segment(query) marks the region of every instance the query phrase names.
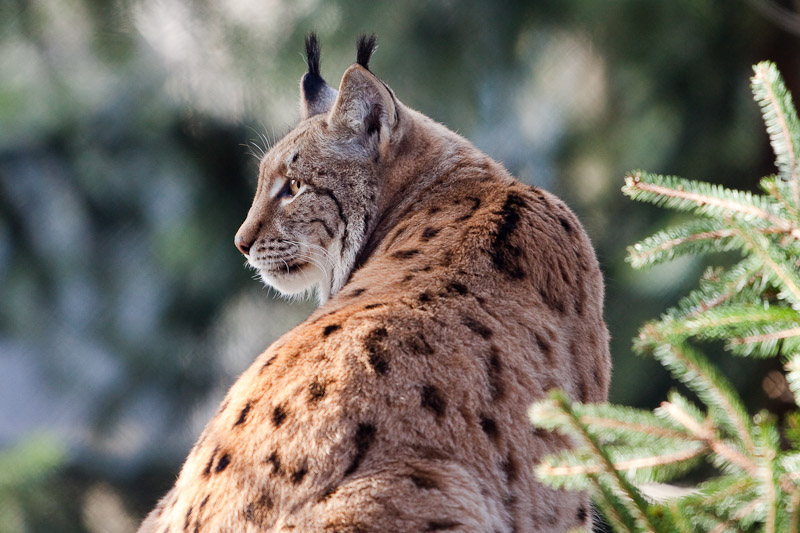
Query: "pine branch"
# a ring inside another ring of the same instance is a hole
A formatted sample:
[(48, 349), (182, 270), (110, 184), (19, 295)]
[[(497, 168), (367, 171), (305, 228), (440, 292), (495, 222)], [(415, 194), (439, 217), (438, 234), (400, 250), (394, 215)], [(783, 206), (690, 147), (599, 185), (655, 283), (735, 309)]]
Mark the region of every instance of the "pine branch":
[(759, 104), (771, 143), (776, 156), (776, 165), (785, 179), (789, 181), (792, 192), (792, 199), (794, 207), (800, 205), (800, 186), (798, 182), (798, 153), (800, 153), (800, 139), (798, 135), (800, 128), (791, 95), (786, 88), (780, 75), (774, 63), (768, 62), (761, 62), (754, 67), (754, 75), (751, 81), (752, 89), (756, 100)]
[(737, 466), (749, 474), (755, 476), (757, 473), (757, 466), (744, 455), (715, 436), (711, 428), (697, 424), (697, 422), (674, 404), (667, 402), (662, 402), (661, 407), (662, 409), (685, 427), (698, 439), (705, 442), (712, 451), (729, 463)]
[(760, 485), (766, 507), (765, 528), (766, 533), (774, 533), (776, 529), (778, 504), (781, 497), (780, 485), (776, 469), (775, 459), (780, 451), (780, 437), (775, 423), (772, 417), (765, 412), (757, 413), (754, 433), (759, 452), (754, 459), (758, 462), (759, 470)]
[(624, 514), (625, 508), (619, 508), (618, 500), (612, 490), (605, 486), (596, 475), (590, 475), (589, 478), (595, 488), (594, 497), (603, 503), (599, 506), (604, 515), (609, 521), (614, 528), (614, 531), (635, 533), (636, 528), (632, 518)]
[(736, 236), (736, 230), (725, 226), (724, 222), (703, 219), (672, 227), (664, 231), (659, 232), (628, 248), (628, 260), (634, 268), (646, 268), (665, 261), (673, 259), (677, 256), (688, 254), (694, 254), (698, 255), (718, 251), (726, 251), (734, 248), (735, 244), (731, 243), (731, 238)]
[(652, 323), (652, 327), (659, 332), (660, 338), (668, 338), (672, 342), (680, 342), (689, 337), (695, 337), (703, 339), (727, 339), (734, 336), (747, 334), (760, 326), (787, 326), (800, 323), (800, 314), (793, 309), (779, 306), (769, 306), (765, 304), (732, 304), (722, 307), (709, 309), (702, 313), (696, 313), (687, 318), (672, 319), (671, 315), (656, 323)]
[[(786, 208), (792, 219), (797, 220), (800, 216), (796, 205), (790, 199), (793, 193), (791, 187), (787, 181), (778, 176), (772, 175), (761, 179), (759, 186), (764, 192), (773, 197), (782, 205)], [(788, 193), (789, 198), (786, 197)]]
[(762, 235), (742, 233), (742, 239), (762, 262), (769, 273), (781, 290), (778, 297), (786, 300), (796, 309), (800, 309), (800, 278), (797, 274), (795, 265), (786, 259), (782, 251), (778, 249)]
[(800, 239), (800, 230), (784, 217), (781, 208), (767, 197), (754, 195), (748, 192), (729, 189), (721, 186), (703, 182), (688, 180), (672, 176), (663, 176), (637, 171), (626, 176), (622, 192), (633, 199), (644, 201), (683, 211), (693, 211), (698, 214), (710, 217), (731, 217), (747, 224), (762, 223), (767, 222), (777, 229), (790, 235), (796, 239)]
[(741, 337), (732, 338), (729, 342), (727, 347), (733, 352), (742, 355), (748, 355), (755, 354), (769, 357), (777, 354), (779, 349), (779, 341), (789, 339), (796, 341), (788, 345), (784, 344), (784, 350), (800, 348), (800, 327), (796, 327), (787, 329), (776, 327), (780, 325), (772, 324), (767, 327), (765, 332), (756, 333)]
[[(612, 462), (614, 470), (622, 472), (641, 469), (651, 469), (658, 466), (672, 465), (676, 463), (689, 461), (702, 455), (708, 449), (704, 441), (697, 445), (681, 450), (669, 453), (651, 455)], [(567, 477), (582, 476), (604, 472), (604, 464), (578, 464), (566, 465), (562, 464), (555, 466), (542, 463), (538, 471), (544, 476), (549, 478), (558, 477)]]
[(722, 521), (709, 531), (709, 533), (723, 533), (730, 530), (739, 531), (738, 524), (757, 509), (762, 503), (760, 499), (756, 499), (740, 509), (731, 519)]
[(661, 336), (652, 326), (646, 326), (640, 331), (640, 339), (645, 339), (634, 348), (640, 350), (650, 345), (653, 355), (680, 380), (696, 393), (701, 400), (714, 410), (721, 425), (730, 429), (750, 454), (754, 452), (750, 423), (746, 410), (729, 382), (720, 374), (700, 354), (684, 344), (667, 345), (668, 340)]
[(528, 411), (534, 425), (541, 425), (539, 421), (545, 421), (546, 426), (556, 419), (560, 419), (562, 428), (568, 431), (582, 441), (585, 449), (591, 456), (603, 466), (604, 476), (610, 484), (615, 497), (631, 515), (636, 525), (646, 531), (655, 533), (657, 531), (646, 512), (647, 506), (640, 493), (614, 468), (613, 464), (606, 451), (597, 440), (580, 421), (566, 395), (561, 391), (555, 390), (550, 393), (550, 402), (538, 402)]
[(726, 272), (708, 270), (700, 284), (700, 289), (693, 291), (679, 302), (679, 306), (668, 311), (667, 315), (675, 319), (684, 318), (691, 318), (708, 310), (738, 299), (749, 301), (759, 297), (761, 292), (758, 281), (760, 277), (760, 263), (752, 258), (746, 258)]
[(607, 443), (621, 441), (633, 446), (645, 446), (652, 442), (654, 438), (672, 441), (681, 441), (692, 440), (691, 436), (681, 427), (668, 419), (660, 418), (653, 413), (639, 409), (608, 404), (581, 404), (577, 403), (572, 406), (581, 423), (592, 430), (602, 442)]

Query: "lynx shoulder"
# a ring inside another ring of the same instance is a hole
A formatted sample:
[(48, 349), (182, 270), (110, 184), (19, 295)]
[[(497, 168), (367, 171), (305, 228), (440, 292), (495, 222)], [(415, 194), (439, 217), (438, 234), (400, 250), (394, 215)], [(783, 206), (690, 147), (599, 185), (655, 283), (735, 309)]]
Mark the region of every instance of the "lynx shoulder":
[(610, 371), (607, 331), (603, 319), (603, 280), (590, 241), (572, 211), (551, 193), (517, 182), (505, 169), (452, 131), (400, 103), (390, 88), (368, 69), (375, 37), (359, 39), (357, 62), (346, 71), (337, 90), (327, 85), (320, 74), (318, 42), (313, 35), (306, 42), (309, 69), (301, 81), (301, 123), (262, 158), (254, 202), (234, 241), (265, 282), (287, 295), (314, 289), (322, 303), (312, 316), (269, 347), (235, 383), (189, 455), (174, 486), (147, 518), (139, 531), (280, 531), (327, 532), (450, 531), (493, 532), (559, 531), (590, 526), (589, 499), (583, 494), (550, 490), (536, 481), (532, 468), (542, 456), (571, 445), (564, 438), (530, 427), (526, 407), (556, 386), (585, 403), (606, 400)]

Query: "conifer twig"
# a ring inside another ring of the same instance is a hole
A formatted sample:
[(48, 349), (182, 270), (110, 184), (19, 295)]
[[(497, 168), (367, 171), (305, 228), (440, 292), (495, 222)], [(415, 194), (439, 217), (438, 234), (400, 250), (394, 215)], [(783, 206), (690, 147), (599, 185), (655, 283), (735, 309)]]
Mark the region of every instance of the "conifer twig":
[(731, 281), (723, 291), (716, 297), (709, 301), (704, 301), (690, 312), (685, 315), (686, 318), (691, 318), (708, 310), (723, 304), (739, 293), (739, 287), (743, 279), (747, 278), (746, 286), (754, 283), (758, 277), (758, 273), (752, 274), (748, 271), (744, 271), (741, 276)]
[(691, 439), (691, 436), (678, 430), (672, 430), (655, 426), (606, 418), (590, 415), (583, 415), (578, 418), (584, 424), (591, 427), (598, 427), (614, 429), (622, 428), (659, 437), (678, 439)]
[[(768, 107), (773, 110), (778, 124), (785, 148), (787, 152), (786, 157), (789, 166), (790, 178), (790, 185), (792, 189), (792, 193), (795, 206), (800, 205), (800, 187), (798, 183), (797, 160), (791, 133), (788, 122), (782, 111), (782, 107), (768, 74), (771, 65), (765, 62), (761, 62), (755, 67), (754, 82), (758, 83), (762, 86), (768, 102)], [(778, 78), (778, 83), (782, 84)]]
[(780, 264), (770, 255), (768, 248), (768, 243), (762, 242), (767, 239), (761, 235), (760, 238), (742, 233), (741, 238), (748, 243), (769, 270), (773, 272), (777, 278), (781, 281), (788, 290), (793, 299), (793, 303), (800, 306), (800, 285), (793, 279), (794, 272)]
[(710, 533), (724, 533), (727, 528), (737, 528), (737, 523), (758, 507), (762, 503), (760, 499), (755, 499), (737, 511), (731, 519), (725, 519), (708, 532)]
[(745, 337), (735, 338), (731, 340), (731, 343), (736, 344), (748, 344), (788, 338), (796, 336), (800, 336), (800, 327), (794, 328), (758, 335), (754, 335)]
[(646, 258), (667, 251), (680, 245), (695, 241), (706, 240), (716, 240), (731, 237), (736, 235), (736, 231), (732, 229), (727, 228), (719, 230), (710, 231), (694, 234), (683, 237), (677, 238), (664, 242), (657, 246), (641, 252), (634, 249), (631, 250), (629, 255), (632, 261), (636, 261), (636, 263), (642, 264), (646, 262)]
[(676, 405), (667, 401), (661, 403), (661, 408), (677, 421), (685, 427), (700, 440), (706, 443), (708, 447), (718, 455), (741, 468), (753, 476), (757, 475), (758, 471), (758, 467), (752, 462), (746, 456), (729, 446), (721, 440), (716, 438), (713, 432), (709, 428), (699, 425), (692, 417), (685, 413)]
[[(648, 456), (614, 462), (611, 466), (617, 471), (622, 471), (633, 470), (643, 468), (651, 468), (656, 466), (670, 464), (691, 459), (700, 455), (708, 449), (706, 443), (701, 441), (700, 446), (667, 454)], [(604, 465), (599, 464), (559, 466), (551, 466), (544, 463), (540, 466), (540, 472), (553, 477), (558, 477), (594, 474), (604, 472)]]
[[(735, 399), (728, 396), (720, 385), (723, 378), (719, 374), (713, 377), (697, 364), (693, 357), (688, 355), (685, 351), (686, 346), (671, 345), (659, 335), (651, 333), (651, 339), (657, 342), (674, 357), (677, 362), (700, 378), (707, 388), (716, 390), (719, 394), (710, 396), (707, 400), (711, 400), (711, 404), (716, 403), (726, 415), (748, 452), (748, 453), (755, 454), (755, 446), (750, 433), (749, 420), (744, 418), (734, 404)], [(645, 327), (639, 335), (647, 335), (647, 327)], [(703, 396), (702, 392), (696, 389), (694, 390)]]
[(752, 216), (768, 221), (783, 232), (788, 233), (796, 239), (800, 239), (800, 228), (795, 227), (785, 220), (761, 208), (751, 205), (747, 205), (689, 191), (675, 189), (643, 181), (641, 172), (636, 172), (628, 175), (625, 180), (626, 186), (630, 189), (643, 191), (667, 197), (691, 201), (699, 206), (710, 205)]
[(566, 415), (572, 428), (581, 438), (591, 454), (600, 460), (604, 471), (613, 482), (616, 490), (623, 494), (625, 500), (629, 502), (628, 510), (633, 514), (633, 518), (646, 530), (654, 533), (657, 531), (647, 514), (645, 504), (636, 490), (614, 467), (606, 452), (581, 422), (572, 408), (569, 401), (563, 393), (556, 391), (551, 396), (562, 413)]

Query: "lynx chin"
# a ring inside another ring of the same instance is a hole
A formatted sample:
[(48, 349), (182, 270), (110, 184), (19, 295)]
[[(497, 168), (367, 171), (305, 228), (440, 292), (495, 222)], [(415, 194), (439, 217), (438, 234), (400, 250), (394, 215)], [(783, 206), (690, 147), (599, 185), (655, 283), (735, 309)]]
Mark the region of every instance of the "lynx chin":
[(275, 342), (239, 377), (191, 451), (174, 486), (146, 518), (139, 531), (252, 532), (541, 532), (591, 528), (590, 502), (585, 494), (548, 489), (536, 481), (532, 468), (542, 456), (572, 445), (567, 438), (530, 427), (526, 407), (556, 386), (582, 402), (606, 401), (610, 372), (607, 331), (603, 318), (603, 279), (589, 239), (570, 208), (552, 194), (516, 181), (506, 170), (459, 135), (399, 102), (390, 88), (367, 68), (376, 45), (375, 36), (359, 38), (356, 63), (346, 70), (337, 90), (322, 80), (318, 40), (313, 33), (306, 40), (308, 71), (301, 79), (301, 122), (263, 157), (253, 204), (235, 237), (235, 244), (268, 285), (289, 296), (314, 288), (322, 304), (308, 319)]

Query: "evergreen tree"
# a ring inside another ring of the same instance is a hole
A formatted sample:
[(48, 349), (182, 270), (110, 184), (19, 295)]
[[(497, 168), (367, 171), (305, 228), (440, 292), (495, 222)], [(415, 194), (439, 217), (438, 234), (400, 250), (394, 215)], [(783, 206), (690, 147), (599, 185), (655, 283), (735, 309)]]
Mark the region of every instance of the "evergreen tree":
[[(696, 215), (692, 220), (660, 232), (629, 248), (629, 262), (636, 268), (644, 268), (682, 256), (738, 251), (742, 259), (730, 267), (708, 269), (696, 289), (658, 320), (645, 323), (633, 345), (637, 352), (652, 355), (705, 404), (703, 411), (680, 392), (674, 392), (653, 412), (612, 405), (584, 405), (572, 402), (559, 390), (532, 407), (530, 413), (534, 425), (572, 435), (576, 448), (546, 458), (537, 466), (540, 478), (554, 487), (589, 490), (606, 519), (619, 531), (797, 531), (800, 520), (800, 411), (795, 409), (782, 417), (764, 410), (751, 417), (740, 396), (721, 372), (697, 349), (697, 341), (723, 341), (730, 353), (748, 358), (780, 357), (785, 371), (785, 384), (794, 396), (795, 408), (800, 404), (800, 158), (800, 126), (793, 102), (774, 64), (765, 62), (755, 65), (751, 88), (761, 110), (776, 158), (778, 174), (761, 179), (761, 195), (690, 180), (635, 171), (626, 176), (623, 191), (628, 197)], [(683, 477), (706, 459), (712, 466), (712, 474), (703, 474), (700, 482), (686, 490), (655, 484)]]

